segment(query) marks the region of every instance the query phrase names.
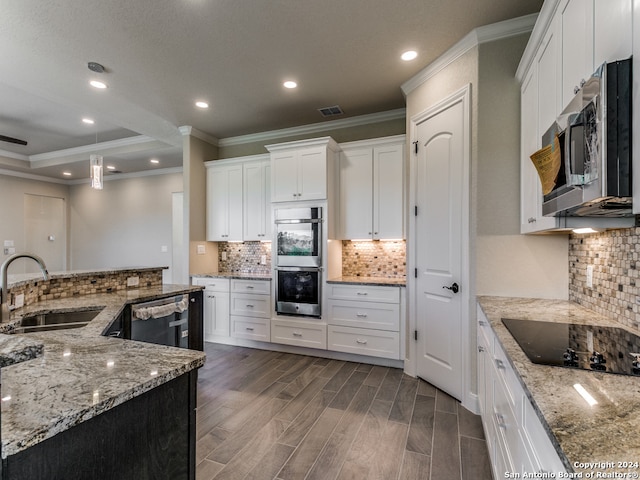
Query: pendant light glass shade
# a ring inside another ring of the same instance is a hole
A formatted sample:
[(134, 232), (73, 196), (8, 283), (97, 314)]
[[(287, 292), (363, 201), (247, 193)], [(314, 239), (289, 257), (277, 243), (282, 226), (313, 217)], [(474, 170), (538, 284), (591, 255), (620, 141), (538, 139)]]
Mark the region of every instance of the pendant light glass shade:
[(103, 189), (103, 155), (90, 155), (90, 168), (91, 188), (99, 190)]

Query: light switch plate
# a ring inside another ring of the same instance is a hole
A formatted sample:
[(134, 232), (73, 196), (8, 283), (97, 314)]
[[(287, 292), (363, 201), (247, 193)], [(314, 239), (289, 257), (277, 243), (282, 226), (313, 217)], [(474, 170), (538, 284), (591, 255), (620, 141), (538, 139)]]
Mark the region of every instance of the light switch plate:
[(139, 277), (137, 276), (127, 277), (127, 286), (129, 287), (134, 286), (138, 286), (139, 284)]
[(198, 244), (197, 247), (197, 253), (198, 255), (202, 255), (206, 254), (206, 248), (204, 244)]

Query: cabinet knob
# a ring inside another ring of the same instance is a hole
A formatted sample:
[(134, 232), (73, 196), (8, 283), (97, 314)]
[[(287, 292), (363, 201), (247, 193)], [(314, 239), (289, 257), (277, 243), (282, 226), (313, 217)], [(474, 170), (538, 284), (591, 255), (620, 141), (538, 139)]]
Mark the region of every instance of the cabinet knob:
[(580, 89), (580, 87), (576, 86), (575, 85), (573, 91), (574, 95), (577, 94)]
[(528, 222), (529, 223), (533, 223), (537, 221), (537, 219), (533, 217), (529, 217)]
[(504, 363), (503, 361), (499, 359), (495, 359), (495, 363), (497, 368), (500, 369), (504, 369), (506, 368)]
[(485, 348), (482, 346), (478, 346), (478, 352), (481, 353), (485, 352)]

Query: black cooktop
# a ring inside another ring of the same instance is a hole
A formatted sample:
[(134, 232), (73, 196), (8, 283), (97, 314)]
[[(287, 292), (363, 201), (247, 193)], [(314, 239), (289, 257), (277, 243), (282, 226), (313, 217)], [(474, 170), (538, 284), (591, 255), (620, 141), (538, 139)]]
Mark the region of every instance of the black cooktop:
[(530, 360), (534, 363), (539, 364), (598, 371), (620, 374), (640, 376), (640, 337), (621, 328), (515, 319), (503, 319), (501, 320)]

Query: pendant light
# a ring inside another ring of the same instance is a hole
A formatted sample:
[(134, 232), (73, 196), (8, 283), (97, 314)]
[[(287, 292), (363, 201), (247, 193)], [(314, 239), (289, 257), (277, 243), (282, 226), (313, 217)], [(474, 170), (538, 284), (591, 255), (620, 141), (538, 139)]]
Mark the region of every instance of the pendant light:
[(90, 170), (91, 188), (98, 190), (103, 190), (103, 155), (92, 154), (90, 157)]

